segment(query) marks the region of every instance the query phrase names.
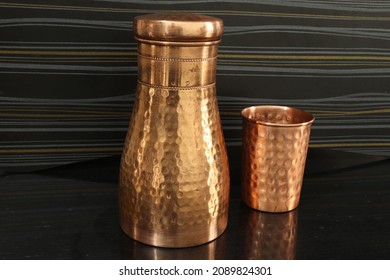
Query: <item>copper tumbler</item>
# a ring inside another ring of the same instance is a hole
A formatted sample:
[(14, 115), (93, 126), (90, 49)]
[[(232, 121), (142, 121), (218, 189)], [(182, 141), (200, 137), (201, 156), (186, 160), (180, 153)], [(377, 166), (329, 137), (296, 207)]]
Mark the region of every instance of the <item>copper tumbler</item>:
[(243, 118), (242, 167), (242, 185), (241, 192), (244, 203), (255, 209), (268, 212), (284, 212), (292, 210), (297, 207), (299, 203), (306, 160), (311, 126), (314, 120), (312, 115), (304, 111), (295, 108), (279, 106), (255, 106), (243, 109), (241, 113)]
[(216, 66), (218, 46), (223, 32), (223, 23), (220, 19), (201, 15), (173, 13), (147, 15), (136, 17), (133, 24), (135, 37), (138, 42), (138, 86), (132, 115), (121, 160), (119, 196), (120, 218), (121, 227), (125, 233), (138, 241), (151, 245), (163, 247), (188, 247), (208, 242), (220, 236), (227, 226), (228, 216), (229, 184), (230, 186), (228, 159), (220, 119), (216, 94)]

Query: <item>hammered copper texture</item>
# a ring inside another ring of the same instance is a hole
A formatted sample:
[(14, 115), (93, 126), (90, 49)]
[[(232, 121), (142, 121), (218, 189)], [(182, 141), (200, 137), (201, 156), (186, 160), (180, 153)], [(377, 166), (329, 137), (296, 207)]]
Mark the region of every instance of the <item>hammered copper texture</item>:
[(246, 259), (265, 259), (286, 260), (295, 259), (296, 255), (297, 233), (298, 212), (296, 210), (285, 213), (268, 213), (257, 211), (251, 211), (248, 217), (246, 232), (246, 237), (244, 243), (244, 251)]
[[(125, 233), (137, 240), (147, 244), (164, 247), (181, 247), (194, 246), (213, 240), (221, 234), (227, 226), (229, 191), (230, 183), (228, 161), (218, 108), (215, 85), (215, 72), (217, 43), (212, 44), (215, 50), (210, 51), (210, 45), (192, 47), (192, 43), (167, 45), (152, 41), (146, 42), (142, 40), (139, 44), (139, 80), (137, 90), (137, 95), (122, 157), (120, 173), (120, 188), (119, 197), (121, 226)], [(204, 57), (211, 53), (214, 57)]]
[(268, 212), (283, 212), (292, 210), (298, 206), (300, 197), (309, 140), (311, 123), (315, 120), (310, 114), (300, 110), (292, 108), (277, 106), (257, 106), (244, 109), (242, 112), (243, 118), (243, 128), (242, 183), (242, 199), (249, 206), (255, 209)]

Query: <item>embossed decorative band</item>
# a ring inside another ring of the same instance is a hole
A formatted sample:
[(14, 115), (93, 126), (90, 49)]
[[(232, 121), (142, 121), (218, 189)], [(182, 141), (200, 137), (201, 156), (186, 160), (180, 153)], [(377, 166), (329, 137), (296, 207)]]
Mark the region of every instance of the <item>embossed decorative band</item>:
[(216, 56), (212, 57), (202, 58), (192, 58), (188, 59), (182, 58), (176, 58), (156, 57), (146, 56), (139, 53), (138, 52), (138, 56), (143, 58), (145, 59), (161, 61), (174, 62), (200, 62), (216, 60), (217, 58)]
[(210, 84), (206, 85), (193, 87), (191, 86), (166, 86), (149, 84), (142, 82), (138, 80), (138, 84), (143, 86), (160, 89), (171, 90), (175, 91), (184, 90), (200, 90), (210, 88), (215, 86), (215, 83)]
[(143, 43), (155, 45), (162, 45), (181, 46), (204, 46), (217, 45), (219, 44), (221, 40), (205, 41), (207, 42), (202, 41), (196, 42), (198, 41), (187, 41), (189, 42), (183, 41), (166, 41), (152, 40), (144, 39), (137, 37), (135, 37), (136, 40)]

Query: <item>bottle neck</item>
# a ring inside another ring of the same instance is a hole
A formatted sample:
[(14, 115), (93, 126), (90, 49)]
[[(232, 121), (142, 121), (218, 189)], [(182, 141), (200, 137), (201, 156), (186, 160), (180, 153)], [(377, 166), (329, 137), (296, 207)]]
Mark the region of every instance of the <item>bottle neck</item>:
[(203, 44), (195, 43), (174, 43), (170, 42), (152, 43), (149, 41), (144, 42), (139, 39), (138, 48), (138, 79), (140, 83), (160, 87), (188, 88), (209, 86), (214, 84), (216, 79), (216, 66), (218, 47), (218, 41), (214, 42), (208, 42)]

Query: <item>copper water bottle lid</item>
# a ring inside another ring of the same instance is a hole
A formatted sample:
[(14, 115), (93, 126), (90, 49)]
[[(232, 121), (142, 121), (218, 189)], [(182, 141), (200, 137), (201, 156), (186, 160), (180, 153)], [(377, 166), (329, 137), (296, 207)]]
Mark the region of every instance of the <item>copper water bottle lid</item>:
[(220, 40), (223, 32), (223, 21), (218, 18), (202, 15), (183, 13), (167, 13), (165, 14), (151, 14), (135, 17), (134, 20), (133, 27), (136, 38), (148, 40), (175, 42), (207, 42)]

